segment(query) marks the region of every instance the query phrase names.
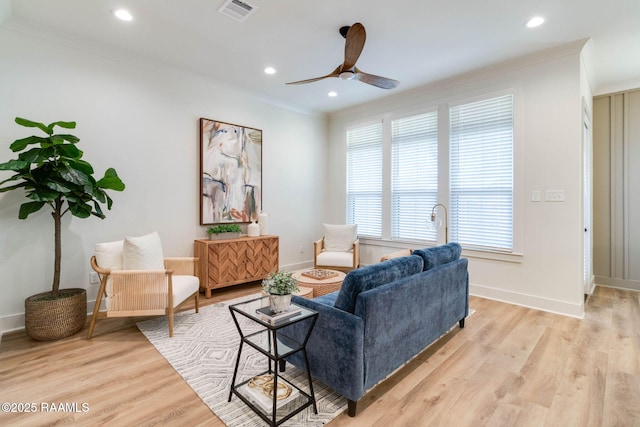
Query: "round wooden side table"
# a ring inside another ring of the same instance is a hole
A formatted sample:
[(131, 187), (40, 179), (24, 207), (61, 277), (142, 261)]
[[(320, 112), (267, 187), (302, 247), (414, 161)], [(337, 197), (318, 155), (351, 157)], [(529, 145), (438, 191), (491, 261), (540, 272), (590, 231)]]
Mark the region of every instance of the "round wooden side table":
[(326, 270), (338, 274), (324, 279), (318, 279), (311, 277), (307, 277), (301, 273), (313, 271), (315, 269), (304, 269), (302, 270), (294, 271), (292, 276), (297, 279), (300, 286), (313, 289), (313, 298), (339, 290), (346, 275), (345, 273), (334, 270)]

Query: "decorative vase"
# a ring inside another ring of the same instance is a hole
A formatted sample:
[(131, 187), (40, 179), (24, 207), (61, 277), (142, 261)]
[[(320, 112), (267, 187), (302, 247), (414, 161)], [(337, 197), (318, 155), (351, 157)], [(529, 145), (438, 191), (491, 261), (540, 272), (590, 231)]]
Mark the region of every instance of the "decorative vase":
[(289, 308), (291, 301), (292, 294), (282, 295), (270, 294), (269, 296), (270, 306), (271, 310), (275, 313), (279, 313), (285, 311)]
[(262, 212), (259, 214), (258, 221), (260, 235), (268, 235), (268, 222), (269, 216), (266, 212)]
[(87, 297), (85, 289), (77, 288), (60, 289), (58, 298), (52, 300), (50, 291), (30, 296), (25, 299), (25, 330), (28, 336), (35, 340), (44, 341), (55, 340), (67, 337), (81, 330), (87, 320)]
[(256, 237), (260, 235), (260, 227), (255, 221), (251, 223), (250, 223), (247, 228), (247, 233), (249, 237)]

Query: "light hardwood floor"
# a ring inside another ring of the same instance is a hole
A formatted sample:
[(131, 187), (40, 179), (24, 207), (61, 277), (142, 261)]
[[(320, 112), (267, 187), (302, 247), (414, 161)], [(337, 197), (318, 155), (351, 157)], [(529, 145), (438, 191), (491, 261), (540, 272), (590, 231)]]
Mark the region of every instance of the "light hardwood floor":
[[(330, 423), (330, 427), (357, 426), (640, 426), (640, 293), (599, 287), (587, 302), (585, 319), (580, 320), (471, 296), (471, 305), (477, 312), (467, 320), (464, 330), (458, 327), (360, 400), (356, 419), (342, 414)], [(37, 403), (38, 413), (0, 413), (0, 426), (79, 425), (148, 426), (152, 425), (215, 426), (223, 425), (138, 330), (133, 319), (107, 319), (98, 322), (93, 340), (85, 340), (86, 330), (67, 339), (46, 343), (30, 341), (23, 333), (5, 334), (0, 344), (0, 402)], [(214, 298), (202, 302), (207, 304), (258, 291), (258, 285), (242, 285), (214, 294)], [(78, 412), (56, 413), (39, 411), (42, 403), (78, 403)], [(88, 411), (83, 413), (81, 403), (88, 403)]]

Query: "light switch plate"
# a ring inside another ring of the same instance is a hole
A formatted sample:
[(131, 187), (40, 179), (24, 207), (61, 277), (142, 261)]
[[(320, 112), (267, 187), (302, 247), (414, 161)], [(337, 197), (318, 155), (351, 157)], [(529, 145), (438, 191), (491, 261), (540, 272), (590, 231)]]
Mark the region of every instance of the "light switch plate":
[(565, 198), (564, 194), (564, 190), (546, 190), (546, 201), (551, 202), (564, 202)]
[(532, 193), (531, 197), (531, 201), (536, 202), (540, 202), (541, 200), (541, 192), (538, 190), (533, 190)]

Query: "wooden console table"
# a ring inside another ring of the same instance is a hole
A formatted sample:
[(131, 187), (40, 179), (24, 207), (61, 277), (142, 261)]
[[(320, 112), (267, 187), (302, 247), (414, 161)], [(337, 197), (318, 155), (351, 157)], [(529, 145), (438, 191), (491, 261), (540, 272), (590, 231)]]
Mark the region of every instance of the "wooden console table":
[(277, 272), (279, 267), (279, 236), (260, 236), (258, 237), (243, 237), (226, 240), (194, 240), (194, 256), (200, 258), (198, 275), (200, 282), (200, 287), (205, 293), (205, 298), (210, 298), (212, 289), (225, 287), (247, 282), (263, 280), (269, 272)]

